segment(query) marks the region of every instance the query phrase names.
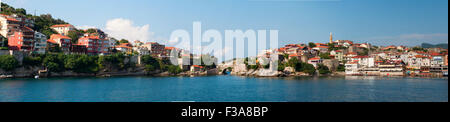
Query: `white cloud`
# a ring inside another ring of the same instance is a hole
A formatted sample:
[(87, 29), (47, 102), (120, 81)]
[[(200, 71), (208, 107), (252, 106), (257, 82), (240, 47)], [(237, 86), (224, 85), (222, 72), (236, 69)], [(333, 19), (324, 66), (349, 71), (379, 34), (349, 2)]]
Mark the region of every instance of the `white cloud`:
[(111, 36), (118, 39), (127, 39), (131, 41), (129, 42), (133, 42), (135, 40), (139, 40), (144, 42), (150, 40), (154, 33), (149, 31), (150, 27), (151, 26), (147, 24), (142, 26), (138, 26), (134, 25), (133, 21), (127, 19), (119, 18), (115, 18), (117, 19), (108, 20), (106, 24), (105, 32), (109, 34), (109, 36)]

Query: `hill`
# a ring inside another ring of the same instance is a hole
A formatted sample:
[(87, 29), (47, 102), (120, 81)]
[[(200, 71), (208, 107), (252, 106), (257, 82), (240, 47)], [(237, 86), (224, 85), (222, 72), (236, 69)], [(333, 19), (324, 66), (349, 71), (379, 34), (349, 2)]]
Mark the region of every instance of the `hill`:
[(426, 43), (422, 43), (421, 47), (424, 48), (439, 48), (448, 49), (448, 44), (443, 44), (445, 43), (433, 45), (433, 44)]
[(49, 28), (53, 25), (60, 24), (70, 24), (60, 19), (56, 19), (54, 18), (49, 14), (43, 14), (39, 16), (31, 15), (33, 14), (28, 14), (26, 10), (22, 8), (17, 8), (17, 9), (5, 3), (1, 3), (1, 10), (0, 14), (10, 15), (15, 14), (19, 16), (25, 17), (29, 19), (34, 20), (34, 27), (31, 28), (34, 30), (40, 32), (44, 34), (49, 38), (51, 34), (56, 34), (56, 33), (53, 29)]

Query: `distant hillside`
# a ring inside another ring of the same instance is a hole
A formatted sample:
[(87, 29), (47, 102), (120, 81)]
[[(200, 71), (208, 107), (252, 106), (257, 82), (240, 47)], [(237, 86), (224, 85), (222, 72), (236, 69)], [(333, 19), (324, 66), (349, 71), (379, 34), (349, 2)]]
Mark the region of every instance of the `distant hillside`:
[(423, 48), (439, 48), (448, 49), (448, 44), (437, 44), (435, 45), (427, 43), (424, 43), (420, 46)]
[(58, 24), (68, 24), (68, 23), (60, 19), (55, 19), (49, 14), (44, 14), (39, 16), (35, 16), (31, 14), (27, 13), (27, 12), (25, 9), (21, 8), (17, 8), (17, 9), (2, 2), (1, 5), (1, 14), (10, 15), (15, 14), (21, 16), (23, 16), (29, 19), (33, 19), (35, 23), (33, 29), (34, 30), (40, 32), (44, 34), (49, 38), (51, 34), (55, 34), (56, 33), (52, 28), (51, 30), (50, 26)]

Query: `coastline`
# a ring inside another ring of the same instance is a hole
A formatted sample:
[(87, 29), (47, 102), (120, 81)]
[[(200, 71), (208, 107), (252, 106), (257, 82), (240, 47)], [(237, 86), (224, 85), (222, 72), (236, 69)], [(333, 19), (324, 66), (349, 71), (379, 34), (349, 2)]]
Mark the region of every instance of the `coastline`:
[[(393, 76), (379, 75), (345, 75), (345, 72), (334, 72), (329, 74), (325, 74), (311, 75), (305, 73), (299, 72), (293, 73), (289, 75), (283, 74), (279, 74), (276, 76), (261, 76), (249, 73), (237, 73), (233, 72), (229, 74), (225, 74), (218, 72), (211, 74), (204, 72), (192, 72), (188, 71), (177, 74), (171, 74), (167, 72), (153, 71), (155, 72), (137, 71), (123, 71), (113, 72), (89, 73), (77, 73), (70, 71), (67, 71), (59, 73), (51, 73), (47, 76), (39, 77), (40, 78), (69, 78), (76, 77), (97, 78), (120, 77), (196, 77), (219, 76), (233, 76), (253, 78), (280, 78), (311, 77), (390, 77), (413, 78), (448, 78), (448, 76), (413, 76), (407, 75), (397, 76), (391, 75)], [(6, 75), (0, 75), (0, 79), (7, 79), (30, 78), (36, 78), (34, 73), (29, 73), (30, 70), (21, 70), (24, 71), (28, 71), (28, 73), (24, 72)]]

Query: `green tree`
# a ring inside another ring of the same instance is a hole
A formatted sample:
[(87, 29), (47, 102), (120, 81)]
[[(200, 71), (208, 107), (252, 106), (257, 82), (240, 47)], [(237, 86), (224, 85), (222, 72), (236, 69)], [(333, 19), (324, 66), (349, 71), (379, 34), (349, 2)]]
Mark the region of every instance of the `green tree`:
[(278, 61), (278, 71), (285, 71), (283, 70), (287, 67), (287, 63), (281, 62), (283, 61)]
[(311, 42), (308, 44), (310, 48), (313, 48), (317, 46), (315, 43)]
[(123, 43), (129, 43), (129, 41), (125, 39), (121, 39), (119, 42), (122, 44)]
[(19, 63), (13, 56), (9, 55), (0, 55), (0, 69), (2, 69), (6, 71), (9, 71), (13, 70), (19, 66)]
[(168, 72), (172, 74), (178, 74), (182, 72), (182, 69), (178, 66), (173, 65), (169, 65), (168, 68)]
[(318, 64), (318, 69), (320, 74), (327, 74), (331, 73), (331, 72), (328, 67), (322, 64)]
[(26, 10), (22, 8), (18, 8), (17, 10), (16, 8), (16, 12), (20, 15), (27, 15), (27, 14)]
[(71, 42), (74, 44), (78, 43), (78, 40), (80, 36), (82, 33), (80, 31), (76, 30), (73, 30), (69, 31), (67, 36), (71, 38)]
[(97, 30), (93, 28), (89, 28), (91, 29), (86, 30), (86, 33), (97, 33)]
[(47, 55), (43, 60), (43, 63), (46, 68), (51, 72), (61, 72), (65, 70), (64, 67), (64, 58), (65, 58), (63, 54), (53, 55), (55, 54), (49, 54), (51, 55)]
[(162, 65), (163, 63), (157, 59), (152, 57), (153, 56), (147, 55), (145, 55), (141, 57), (141, 62), (145, 64), (145, 67), (147, 71), (161, 70), (163, 68)]
[(341, 72), (345, 72), (345, 66), (343, 65), (339, 65), (337, 69), (337, 71)]
[(301, 61), (300, 61), (296, 58), (292, 58), (288, 60), (287, 65), (288, 66), (293, 68), (297, 71), (302, 71), (302, 65)]
[(306, 63), (302, 63), (302, 66), (301, 71), (307, 73), (311, 75), (315, 74), (316, 70), (314, 66), (311, 64)]
[(42, 60), (41, 57), (35, 57), (27, 56), (23, 58), (23, 63), (21, 63), (25, 66), (39, 66), (42, 64)]
[(331, 53), (322, 53), (318, 55), (320, 56), (319, 57), (322, 59), (331, 59), (330, 54)]

